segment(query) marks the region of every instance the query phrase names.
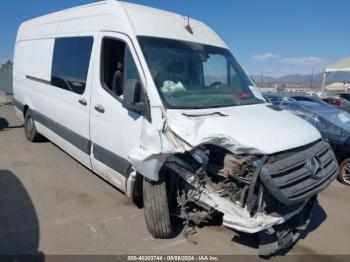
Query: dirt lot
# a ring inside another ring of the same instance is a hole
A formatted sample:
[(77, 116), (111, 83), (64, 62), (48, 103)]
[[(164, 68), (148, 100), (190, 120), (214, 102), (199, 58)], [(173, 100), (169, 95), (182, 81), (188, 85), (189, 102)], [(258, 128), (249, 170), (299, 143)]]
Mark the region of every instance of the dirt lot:
[[(0, 254), (35, 253), (41, 252), (46, 255), (59, 254), (172, 254), (257, 254), (255, 235), (242, 235), (221, 226), (215, 226), (198, 229), (196, 236), (197, 245), (188, 242), (182, 234), (171, 240), (157, 240), (152, 238), (146, 230), (142, 209), (138, 209), (120, 192), (89, 171), (56, 146), (49, 142), (34, 144), (27, 142), (24, 137), (22, 123), (16, 118), (13, 106), (0, 106), (0, 123), (5, 124), (4, 118), (9, 122), (9, 127), (0, 132)], [(307, 237), (299, 241), (289, 254), (350, 254), (350, 187), (345, 187), (336, 181), (319, 196), (320, 205), (315, 208)]]

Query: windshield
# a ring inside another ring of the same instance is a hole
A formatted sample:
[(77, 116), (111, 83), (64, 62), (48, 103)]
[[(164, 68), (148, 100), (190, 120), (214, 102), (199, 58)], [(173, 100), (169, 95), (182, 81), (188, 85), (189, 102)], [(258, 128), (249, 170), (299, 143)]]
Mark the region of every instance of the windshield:
[(229, 50), (222, 48), (189, 42), (151, 37), (138, 37), (139, 41), (155, 83), (164, 103), (168, 108), (185, 109), (193, 109), (223, 107), (264, 103), (264, 99), (258, 99), (259, 92), (250, 79), (244, 72), (232, 55)]

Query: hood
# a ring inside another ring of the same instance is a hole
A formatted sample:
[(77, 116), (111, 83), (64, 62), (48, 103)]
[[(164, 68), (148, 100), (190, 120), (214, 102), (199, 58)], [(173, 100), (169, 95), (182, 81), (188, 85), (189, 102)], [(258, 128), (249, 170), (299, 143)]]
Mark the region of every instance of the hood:
[(286, 111), (275, 109), (267, 104), (260, 104), (256, 105), (241, 106), (217, 109), (195, 110), (168, 110), (167, 116), (168, 126), (177, 136), (193, 147), (203, 144), (214, 144), (225, 148), (234, 153), (241, 154), (271, 154), (299, 147), (313, 142), (320, 139), (321, 135), (313, 126), (302, 119)]

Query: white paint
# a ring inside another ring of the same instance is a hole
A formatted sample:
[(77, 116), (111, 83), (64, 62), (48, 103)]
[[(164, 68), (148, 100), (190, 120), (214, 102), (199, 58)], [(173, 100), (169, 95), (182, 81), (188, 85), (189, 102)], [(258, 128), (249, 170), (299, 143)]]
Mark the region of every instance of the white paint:
[[(25, 74), (30, 76), (34, 76), (45, 80), (50, 81), (51, 75), (51, 60), (46, 58), (53, 56), (53, 51), (54, 39), (40, 39), (33, 41), (34, 40), (22, 41), (18, 42), (16, 46), (16, 52), (14, 60), (16, 64), (16, 74)], [(28, 50), (32, 50), (29, 53)]]
[(235, 154), (253, 154), (257, 155), (278, 153), (284, 151), (311, 143), (321, 138), (319, 132), (310, 124), (298, 117), (286, 111), (276, 111), (266, 106), (266, 104), (256, 104), (258, 105), (241, 106), (226, 108), (203, 110), (167, 110), (167, 120), (160, 123), (158, 129), (149, 129), (148, 136), (144, 136), (144, 147), (131, 151), (129, 157), (137, 170), (143, 170), (143, 175), (155, 179), (166, 158), (176, 152), (183, 152), (197, 147), (202, 144), (212, 144), (220, 146)]
[[(121, 157), (129, 159), (135, 169), (144, 176), (154, 180), (158, 180), (158, 172), (167, 157), (175, 153), (188, 151), (202, 144), (211, 143), (228, 149), (233, 153), (260, 154), (270, 154), (302, 146), (320, 139), (318, 131), (306, 122), (288, 113), (275, 111), (264, 104), (205, 110), (165, 110), (138, 42), (137, 36), (151, 36), (195, 42), (226, 48), (228, 47), (214, 31), (201, 22), (191, 19), (191, 23), (194, 33), (190, 34), (185, 28), (188, 19), (179, 15), (155, 9), (117, 1), (106, 1), (66, 10), (31, 20), (22, 24), (19, 30), (16, 43), (14, 67), (14, 91), (15, 99), (75, 132)], [(123, 40), (130, 49), (140, 75), (142, 84), (150, 101), (151, 122), (124, 109), (122, 105), (102, 88), (100, 80), (100, 58), (101, 42), (103, 37), (111, 37)], [(94, 43), (85, 93), (80, 95), (26, 79), (28, 75), (50, 81), (54, 38), (72, 36), (94, 36)], [(85, 165), (116, 186), (130, 195), (132, 188), (125, 188), (126, 183), (125, 178), (91, 156), (84, 153), (42, 125), (36, 123), (39, 132), (51, 140)], [(247, 232), (255, 232), (270, 225), (283, 222), (283, 218), (248, 218), (247, 212), (212, 195), (208, 195), (203, 201), (212, 202), (217, 208), (225, 213), (225, 225)], [(93, 109), (98, 105), (105, 107), (105, 114), (100, 114)], [(86, 108), (79, 104), (79, 99), (84, 99), (88, 102)], [(262, 96), (256, 87), (252, 87), (255, 96)]]
[(66, 34), (75, 34), (79, 32), (113, 31), (123, 33), (127, 35), (138, 35), (159, 37), (189, 41), (223, 47), (228, 47), (217, 34), (206, 25), (201, 22), (191, 18), (190, 23), (195, 34), (191, 34), (184, 28), (187, 24), (187, 17), (177, 14), (149, 7), (118, 1), (104, 1), (101, 2), (69, 9), (34, 19), (24, 23), (20, 26), (18, 41), (25, 39), (32, 38), (47, 37), (47, 35), (54, 36), (61, 33)]
[[(284, 151), (295, 147), (299, 147), (321, 138), (318, 132), (314, 127), (298, 117), (286, 111), (277, 111), (267, 107), (266, 104), (256, 104), (258, 105), (239, 106), (227, 108), (204, 110), (168, 110), (168, 123), (170, 128), (180, 137), (194, 146), (197, 146), (204, 143), (213, 143), (218, 145), (222, 144), (233, 153), (244, 153), (248, 152), (260, 154), (271, 154)], [(209, 114), (217, 112), (222, 113), (223, 116), (217, 114), (202, 117), (201, 114)], [(191, 117), (184, 116), (190, 113)]]
[[(140, 143), (143, 119), (140, 115), (128, 111), (123, 107), (122, 103), (108, 93), (101, 85), (100, 74), (101, 70), (99, 61), (101, 61), (100, 53), (102, 40), (105, 37), (123, 40), (132, 51), (133, 58), (136, 62), (140, 72), (142, 71), (141, 66), (137, 61), (137, 56), (132, 47), (132, 44), (129, 38), (123, 34), (107, 32), (97, 34), (95, 38), (97, 59), (96, 61), (92, 86), (90, 120), (90, 138), (93, 143), (98, 145), (128, 161), (128, 155), (132, 148), (139, 147)], [(103, 176), (103, 177), (123, 191), (126, 191), (125, 177), (105, 165), (96, 159), (92, 154), (91, 159), (94, 171)], [(99, 105), (103, 106), (105, 111), (102, 115), (93, 108)]]

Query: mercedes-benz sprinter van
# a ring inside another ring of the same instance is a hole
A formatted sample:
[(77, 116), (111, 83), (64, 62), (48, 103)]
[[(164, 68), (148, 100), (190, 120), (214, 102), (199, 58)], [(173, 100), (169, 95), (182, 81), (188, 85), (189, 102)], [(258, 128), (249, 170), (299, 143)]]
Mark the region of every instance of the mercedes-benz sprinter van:
[(137, 201), (142, 201), (148, 230), (155, 238), (169, 238), (175, 236), (177, 222), (183, 220), (190, 224), (202, 224), (215, 218), (227, 227), (249, 233), (259, 233), (261, 253), (267, 255), (292, 244), (300, 230), (305, 229), (317, 195), (337, 176), (338, 165), (330, 146), (322, 140), (318, 131), (305, 121), (266, 102), (253, 82), (231, 53), (224, 41), (211, 29), (201, 22), (169, 12), (118, 1), (105, 1), (58, 12), (25, 22), (20, 27), (16, 42), (14, 64), (14, 94), (17, 115), (25, 121), (25, 138), (34, 142), (46, 137), (84, 165)]

